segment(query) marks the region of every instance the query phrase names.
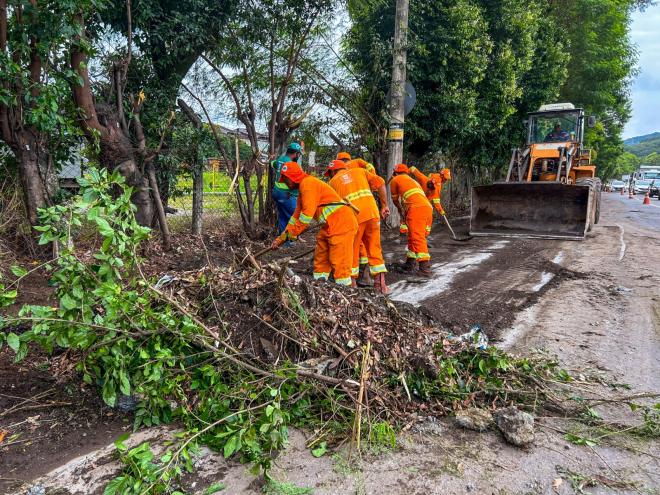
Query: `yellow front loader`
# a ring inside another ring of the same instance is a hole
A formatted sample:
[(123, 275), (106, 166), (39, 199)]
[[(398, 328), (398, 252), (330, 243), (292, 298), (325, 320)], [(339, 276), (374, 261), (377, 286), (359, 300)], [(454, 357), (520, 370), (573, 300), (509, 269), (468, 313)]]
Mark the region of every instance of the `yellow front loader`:
[[(522, 237), (581, 240), (599, 219), (601, 182), (596, 176), (596, 168), (591, 162), (591, 151), (582, 147), (585, 120), (584, 111), (568, 103), (545, 105), (535, 112), (529, 114), (527, 147), (513, 151), (505, 181), (490, 185), (474, 187), (472, 191), (470, 234), (474, 236), (489, 236)], [(589, 118), (589, 124), (593, 126), (593, 118)]]

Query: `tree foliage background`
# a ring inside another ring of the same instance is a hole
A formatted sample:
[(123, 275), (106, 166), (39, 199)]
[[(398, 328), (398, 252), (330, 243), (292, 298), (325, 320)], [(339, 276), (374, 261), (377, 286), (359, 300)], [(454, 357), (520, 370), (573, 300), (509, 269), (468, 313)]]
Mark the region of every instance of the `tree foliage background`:
[[(586, 146), (593, 147), (601, 178), (607, 178), (614, 173), (618, 159), (623, 152), (621, 132), (630, 115), (629, 85), (635, 70), (635, 50), (628, 37), (631, 11), (640, 6), (639, 2), (620, 0), (569, 0), (520, 2), (513, 0), (435, 0), (426, 2), (410, 2), (408, 77), (416, 89), (418, 103), (406, 121), (406, 155), (409, 162), (427, 163), (442, 160), (459, 169), (466, 184), (500, 177), (508, 161), (511, 148), (522, 145), (524, 138), (524, 119), (527, 112), (535, 110), (543, 103), (569, 101), (598, 117), (599, 125), (588, 132)], [(384, 0), (373, 3), (356, 2), (349, 10), (353, 24), (345, 40), (345, 53), (358, 77), (356, 97), (378, 117), (377, 126), (371, 125), (370, 151), (376, 155), (384, 152), (383, 143), (375, 138), (387, 127), (387, 100), (395, 0)]]

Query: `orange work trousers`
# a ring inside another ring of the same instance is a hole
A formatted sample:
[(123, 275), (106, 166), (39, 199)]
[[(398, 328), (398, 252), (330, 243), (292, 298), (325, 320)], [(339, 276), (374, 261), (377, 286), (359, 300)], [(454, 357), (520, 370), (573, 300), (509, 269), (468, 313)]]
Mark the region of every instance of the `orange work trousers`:
[(351, 275), (353, 260), (353, 245), (357, 230), (357, 222), (354, 228), (340, 234), (329, 235), (327, 225), (318, 232), (316, 240), (316, 247), (314, 256), (313, 278), (319, 280), (327, 280), (332, 273), (337, 284), (350, 286), (352, 282)]
[(380, 234), (380, 220), (376, 218), (359, 224), (353, 247), (353, 255), (352, 276), (355, 278), (359, 276), (359, 265), (363, 264), (362, 251), (364, 249), (366, 257), (366, 261), (370, 268), (370, 273), (374, 275), (387, 272), (382, 254)]
[[(359, 247), (359, 265), (363, 265), (368, 264), (369, 260), (368, 258), (367, 249), (363, 242), (362, 242)], [(358, 231), (358, 236), (359, 234), (359, 229)]]
[(430, 233), (433, 219), (433, 210), (431, 206), (420, 206), (409, 208), (406, 213), (406, 223), (408, 227), (408, 248), (407, 257), (415, 259), (419, 261), (426, 261), (430, 260), (430, 256), (426, 238)]

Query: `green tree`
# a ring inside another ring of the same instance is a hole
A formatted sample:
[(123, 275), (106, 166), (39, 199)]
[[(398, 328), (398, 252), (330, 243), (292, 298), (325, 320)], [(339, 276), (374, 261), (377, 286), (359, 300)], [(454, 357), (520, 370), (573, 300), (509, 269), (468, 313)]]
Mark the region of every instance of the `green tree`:
[(73, 12), (90, 11), (95, 7), (95, 1), (14, 1), (0, 0), (0, 138), (12, 151), (16, 160), (18, 173), (23, 189), (28, 220), (34, 226), (38, 219), (37, 209), (52, 203), (52, 197), (57, 185), (55, 175), (58, 165), (67, 158), (69, 148), (77, 142), (78, 134), (74, 122), (75, 115), (69, 88), (74, 75), (68, 68), (65, 56), (67, 44), (75, 29), (72, 19)]
[(594, 159), (599, 168), (598, 173), (604, 180), (616, 169), (618, 160), (624, 151), (621, 134), (631, 112), (629, 89), (632, 77), (635, 73), (635, 50), (629, 38), (630, 15), (640, 3), (630, 0), (561, 0), (550, 4), (549, 13), (560, 28), (570, 59), (569, 76), (561, 87), (560, 98), (585, 109), (587, 113), (598, 117), (600, 125), (586, 133), (585, 145), (594, 149)]
[[(482, 0), (438, 0), (411, 3), (410, 22), (411, 32), (408, 59), (408, 75), (417, 92), (417, 105), (406, 120), (406, 149), (409, 159), (422, 161), (442, 155), (448, 161), (461, 169), (465, 178), (499, 168), (507, 162), (511, 147), (523, 140), (523, 115), (556, 96), (565, 77), (567, 56), (562, 48), (557, 29), (544, 15), (544, 4), (536, 1), (525, 3), (509, 0), (498, 2)], [(346, 53), (358, 78), (357, 96), (378, 120), (378, 126), (371, 126), (372, 142), (379, 148), (373, 154), (383, 153), (382, 130), (387, 126), (386, 98), (391, 62), (389, 40), (393, 31), (394, 1), (376, 7), (364, 6), (350, 10), (354, 25), (346, 38)]]

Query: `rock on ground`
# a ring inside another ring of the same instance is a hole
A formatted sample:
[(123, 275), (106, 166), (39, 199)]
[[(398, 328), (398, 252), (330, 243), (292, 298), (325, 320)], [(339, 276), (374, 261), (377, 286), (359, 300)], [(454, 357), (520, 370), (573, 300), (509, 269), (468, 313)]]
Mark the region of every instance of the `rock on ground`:
[(494, 415), (496, 424), (498, 428), (503, 434), (506, 440), (510, 443), (517, 446), (525, 446), (530, 444), (535, 440), (534, 429), (534, 417), (530, 414), (519, 410), (514, 406), (497, 410)]
[(493, 419), (492, 415), (488, 410), (477, 408), (469, 408), (469, 409), (458, 411), (455, 416), (457, 424), (463, 428), (480, 432), (486, 431), (493, 423)]

